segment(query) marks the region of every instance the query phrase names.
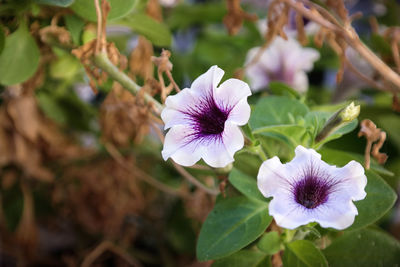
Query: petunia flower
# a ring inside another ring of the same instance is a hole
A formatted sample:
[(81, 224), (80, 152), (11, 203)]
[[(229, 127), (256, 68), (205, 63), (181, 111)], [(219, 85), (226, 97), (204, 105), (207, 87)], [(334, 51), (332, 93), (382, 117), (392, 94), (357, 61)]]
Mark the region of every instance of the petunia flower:
[(161, 117), (165, 124), (165, 129), (170, 129), (166, 135), (162, 152), (164, 160), (171, 158), (177, 163), (184, 166), (190, 166), (194, 164), (202, 158), (207, 164), (213, 167), (225, 167), (234, 160), (233, 157), (234, 153), (242, 148), (244, 144), (244, 139), (241, 131), (238, 126), (246, 124), (250, 116), (250, 107), (247, 102), (247, 98), (251, 93), (249, 86), (243, 81), (236, 79), (228, 79), (217, 87), (225, 72), (216, 66), (212, 66), (208, 71), (200, 76), (192, 83), (191, 88), (186, 88), (177, 94), (172, 96), (168, 96), (165, 103), (166, 107), (162, 112)]
[(297, 40), (289, 37), (287, 41), (280, 37), (276, 37), (267, 49), (261, 52), (261, 56), (256, 63), (252, 64), (253, 59), (258, 55), (261, 48), (259, 47), (252, 48), (247, 55), (246, 61), (249, 66), (246, 70), (246, 75), (249, 79), (251, 87), (254, 91), (259, 91), (264, 88), (267, 87), (270, 81), (280, 81), (286, 83), (291, 86), (296, 90), (300, 92), (305, 92), (308, 88), (308, 79), (306, 73), (313, 68), (313, 63), (319, 59), (319, 53), (316, 49), (310, 48), (305, 48), (300, 45)]
[(273, 197), (269, 205), (269, 212), (279, 226), (290, 229), (313, 222), (317, 222), (324, 228), (330, 227), (341, 230), (350, 226), (354, 221), (355, 217), (358, 213), (357, 209), (352, 201), (365, 199), (366, 193), (364, 189), (367, 183), (367, 179), (364, 173), (364, 169), (358, 162), (352, 161), (345, 166), (341, 168), (329, 165), (321, 160), (321, 155), (314, 150), (298, 146), (295, 151), (296, 157), (290, 162), (283, 165), (276, 156), (264, 162), (261, 166), (258, 175), (258, 188), (265, 197)]

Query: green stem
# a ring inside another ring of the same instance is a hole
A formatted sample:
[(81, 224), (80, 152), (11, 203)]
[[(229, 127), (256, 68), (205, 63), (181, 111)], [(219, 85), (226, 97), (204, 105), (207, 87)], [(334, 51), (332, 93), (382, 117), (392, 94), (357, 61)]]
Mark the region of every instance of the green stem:
[[(107, 54), (103, 53), (100, 53), (94, 56), (94, 62), (96, 66), (100, 68), (104, 71), (108, 73), (108, 75), (116, 81), (120, 83), (124, 88), (133, 94), (136, 95), (139, 91), (142, 88), (128, 77), (125, 73), (121, 71), (108, 59)], [(164, 106), (155, 99), (150, 95), (148, 93), (144, 93), (144, 98), (147, 103), (152, 103), (159, 114), (162, 110)]]
[(290, 243), (293, 239), (297, 231), (298, 230), (295, 230), (285, 229), (285, 243)]
[(266, 154), (261, 146), (262, 145), (259, 145), (254, 148), (254, 149), (257, 154), (258, 154), (262, 161), (266, 161), (268, 158)]

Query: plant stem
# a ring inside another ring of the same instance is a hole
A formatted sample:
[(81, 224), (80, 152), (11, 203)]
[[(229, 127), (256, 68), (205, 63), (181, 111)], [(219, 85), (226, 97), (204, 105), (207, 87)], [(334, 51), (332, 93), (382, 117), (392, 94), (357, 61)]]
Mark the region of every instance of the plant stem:
[[(104, 71), (108, 73), (108, 75), (123, 86), (123, 88), (135, 95), (140, 91), (141, 87), (129, 78), (125, 73), (121, 71), (108, 59), (107, 54), (101, 52), (94, 56), (94, 62), (96, 66), (100, 68)], [(154, 105), (154, 107), (158, 114), (160, 114), (164, 106), (155, 99), (150, 95), (148, 93), (144, 93), (144, 98), (146, 102)]]
[(262, 161), (266, 161), (268, 158), (266, 154), (261, 146), (262, 145), (259, 145), (254, 148), (256, 149), (254, 149), (257, 154), (258, 154)]

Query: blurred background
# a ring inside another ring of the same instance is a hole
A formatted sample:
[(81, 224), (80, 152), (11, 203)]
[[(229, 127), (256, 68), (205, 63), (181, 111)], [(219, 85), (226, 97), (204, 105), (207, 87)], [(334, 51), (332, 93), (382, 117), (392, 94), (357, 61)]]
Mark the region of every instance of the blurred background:
[[(0, 7), (0, 218), (0, 266), (156, 266), (211, 266), (210, 262), (198, 263), (195, 256), (196, 237), (215, 200), (215, 190), (234, 190), (226, 181), (226, 174), (217, 174), (202, 165), (189, 171), (207, 187), (215, 189), (211, 194), (187, 181), (169, 162), (164, 162), (161, 157), (162, 142), (159, 138), (163, 128), (162, 122), (151, 114), (151, 109), (140, 96), (135, 97), (87, 64), (90, 43), (96, 36), (96, 16), (92, 0), (0, 0)], [(164, 47), (171, 52), (172, 76), (181, 88), (189, 87), (193, 80), (214, 64), (225, 70), (224, 78), (239, 77), (249, 81), (242, 71), (249, 49), (263, 45), (268, 5), (268, 0), (242, 0), (241, 5), (245, 12), (258, 16), (245, 21), (236, 34), (231, 35), (223, 22), (228, 9), (225, 1), (139, 0), (114, 1), (110, 1), (111, 7), (106, 29), (107, 41), (115, 45), (108, 48), (119, 67), (150, 93), (157, 91), (158, 73), (150, 57), (159, 57)], [(305, 102), (310, 105), (331, 105), (352, 100), (361, 105), (360, 121), (367, 117), (388, 134), (381, 151), (390, 155), (384, 167), (395, 174), (383, 177), (399, 193), (400, 159), (400, 129), (399, 110), (393, 110), (393, 95), (372, 88), (349, 70), (345, 70), (342, 83), (337, 84), (335, 76), (340, 66), (339, 58), (329, 46), (325, 45), (318, 49), (320, 57), (308, 74), (309, 84)], [(386, 28), (400, 25), (400, 1), (390, 0), (344, 1), (351, 15), (360, 11), (365, 15), (353, 23), (362, 40), (388, 64), (394, 66), (390, 44), (383, 34)], [(328, 147), (363, 154), (366, 139), (357, 138), (357, 130), (327, 145)], [(398, 202), (379, 223), (396, 238), (400, 240), (400, 208)], [(353, 51), (347, 51), (349, 60), (372, 80), (377, 73)], [(249, 102), (254, 103), (258, 97), (270, 93), (266, 88), (250, 97)], [(311, 35), (307, 46), (316, 48)], [(71, 52), (78, 47), (82, 48), (76, 52)]]

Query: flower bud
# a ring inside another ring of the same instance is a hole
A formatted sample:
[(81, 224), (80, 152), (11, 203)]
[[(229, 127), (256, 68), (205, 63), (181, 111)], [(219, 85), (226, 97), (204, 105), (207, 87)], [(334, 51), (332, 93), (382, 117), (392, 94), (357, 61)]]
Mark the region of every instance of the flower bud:
[(357, 118), (360, 112), (360, 107), (359, 105), (355, 106), (353, 101), (351, 104), (346, 107), (341, 111), (339, 115), (343, 122), (349, 122)]
[(360, 107), (359, 105), (355, 106), (353, 101), (352, 103), (347, 106), (346, 107), (339, 110), (332, 115), (325, 124), (321, 131), (318, 134), (315, 140), (316, 142), (320, 142), (328, 136), (334, 131), (345, 124), (350, 122), (357, 118), (360, 112)]

